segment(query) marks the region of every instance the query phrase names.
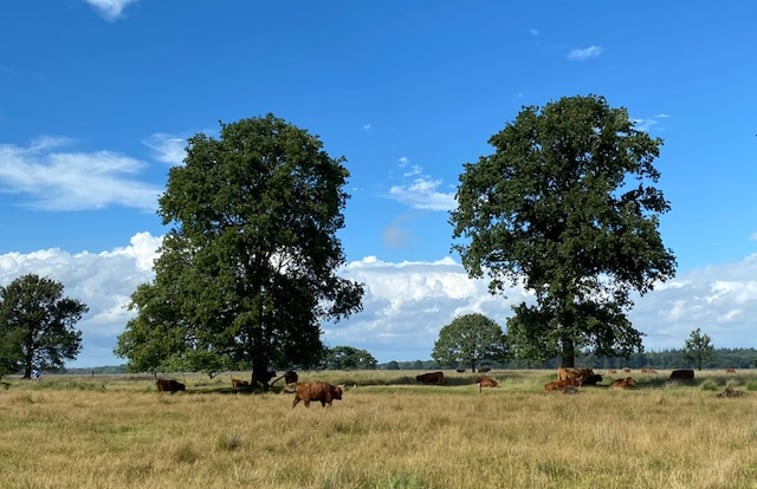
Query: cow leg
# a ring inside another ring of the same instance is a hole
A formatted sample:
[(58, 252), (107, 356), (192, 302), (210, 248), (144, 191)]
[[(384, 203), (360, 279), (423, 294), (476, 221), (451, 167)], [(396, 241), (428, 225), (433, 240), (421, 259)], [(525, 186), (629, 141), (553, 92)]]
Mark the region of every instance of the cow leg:
[(293, 410), (298, 403), (299, 403), (300, 399), (299, 397), (295, 396), (294, 400), (293, 401), (292, 408)]
[(310, 400), (308, 399), (304, 399), (303, 402), (305, 407), (308, 408), (309, 408)]

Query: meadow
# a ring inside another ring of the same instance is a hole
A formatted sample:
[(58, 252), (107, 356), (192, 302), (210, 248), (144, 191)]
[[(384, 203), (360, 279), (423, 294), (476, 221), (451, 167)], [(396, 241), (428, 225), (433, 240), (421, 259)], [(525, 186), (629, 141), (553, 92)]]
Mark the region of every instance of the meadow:
[[(0, 387), (0, 487), (4, 489), (173, 488), (377, 488), (395, 489), (526, 488), (578, 488), (757, 489), (757, 371), (697, 372), (697, 380), (688, 384), (666, 382), (669, 370), (653, 374), (630, 373), (639, 383), (634, 391), (607, 390), (609, 381), (629, 374), (605, 375), (604, 387), (586, 387), (571, 395), (543, 391), (543, 383), (556, 378), (553, 371), (501, 371), (489, 372), (501, 385), (480, 392), (472, 382), (476, 374), (446, 372), (447, 386), (416, 385), (416, 371), (300, 372), (300, 380), (322, 380), (346, 385), (344, 396), (327, 409), (316, 403), (291, 409), (293, 394), (277, 390), (266, 394), (234, 393), (230, 387), (230, 377), (244, 378), (245, 373), (222, 374), (212, 379), (197, 373), (167, 376), (186, 383), (188, 392), (158, 393), (150, 375), (81, 376), (47, 376), (39, 383), (6, 377)], [(744, 395), (725, 399), (717, 396), (728, 385)]]

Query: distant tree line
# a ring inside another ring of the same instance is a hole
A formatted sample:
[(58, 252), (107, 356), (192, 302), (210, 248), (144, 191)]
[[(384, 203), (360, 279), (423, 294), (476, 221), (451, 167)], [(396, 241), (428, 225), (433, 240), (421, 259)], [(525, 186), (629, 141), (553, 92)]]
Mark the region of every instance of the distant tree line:
[[(613, 369), (627, 367), (633, 369), (639, 369), (645, 367), (664, 369), (687, 368), (696, 368), (695, 364), (685, 358), (685, 351), (681, 349), (669, 349), (671, 350), (651, 351), (631, 354), (628, 358), (597, 356), (590, 354), (579, 354), (576, 359), (576, 365), (599, 369)], [(730, 368), (757, 368), (757, 348), (720, 348), (713, 351), (712, 358), (703, 364), (704, 369)], [(496, 361), (483, 360), (480, 364), (502, 369), (548, 369), (560, 367), (561, 362), (559, 356), (551, 359), (540, 362), (522, 360)], [(377, 369), (392, 370), (422, 370), (454, 368), (458, 365), (444, 365), (432, 360), (416, 360), (412, 361), (393, 361), (377, 364)]]

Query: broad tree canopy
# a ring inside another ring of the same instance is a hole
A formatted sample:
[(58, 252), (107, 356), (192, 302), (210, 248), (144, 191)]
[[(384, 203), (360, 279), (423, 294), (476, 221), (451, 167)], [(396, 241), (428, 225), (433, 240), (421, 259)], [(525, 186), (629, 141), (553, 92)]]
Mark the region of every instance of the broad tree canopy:
[(24, 378), (30, 378), (33, 368), (47, 369), (63, 367), (65, 359), (75, 359), (81, 349), (81, 332), (73, 327), (88, 310), (87, 306), (78, 300), (63, 296), (63, 285), (53, 280), (33, 274), (29, 274), (18, 278), (5, 287), (0, 287), (0, 358), (0, 375), (4, 372), (22, 369)]
[(461, 254), (464, 267), (472, 277), (490, 276), (490, 292), (503, 293), (508, 285), (523, 285), (535, 293), (535, 303), (520, 303), (508, 324), (508, 335), (518, 356), (561, 356), (565, 365), (572, 366), (577, 352), (589, 347), (599, 354), (618, 355), (642, 348), (641, 335), (625, 317), (632, 303), (628, 295), (634, 290), (642, 294), (652, 290), (654, 283), (673, 277), (676, 263), (672, 251), (664, 247), (658, 228), (660, 216), (671, 208), (660, 190), (653, 186), (661, 176), (653, 165), (662, 141), (636, 129), (625, 108), (610, 108), (604, 98), (592, 95), (564, 98), (543, 107), (524, 107), (515, 120), (488, 140), (496, 152), (464, 167), (457, 193), (458, 207), (451, 213), (456, 249)]
[(508, 351), (506, 338), (500, 326), (494, 321), (482, 314), (476, 313), (471, 313), (456, 318), (449, 324), (442, 327), (432, 353), (432, 357), (438, 364), (448, 366), (469, 365), (474, 373), (477, 365), (483, 360), (504, 361)]
[(221, 125), (220, 139), (198, 134), (189, 140), (185, 165), (171, 169), (167, 188), (159, 203), (164, 224), (173, 224), (163, 243), (154, 283), (141, 285), (132, 297), (132, 305), (138, 313), (120, 338), (116, 353), (127, 358), (132, 369), (197, 368), (211, 370), (244, 364), (252, 367), (254, 377), (266, 383), (269, 365), (309, 366), (317, 364), (322, 355), (319, 322), (326, 319), (337, 320), (361, 309), (363, 286), (338, 277), (335, 272), (346, 261), (336, 232), (345, 225), (342, 211), (348, 196), (343, 190), (348, 174), (341, 158), (330, 158), (318, 138), (271, 115)]

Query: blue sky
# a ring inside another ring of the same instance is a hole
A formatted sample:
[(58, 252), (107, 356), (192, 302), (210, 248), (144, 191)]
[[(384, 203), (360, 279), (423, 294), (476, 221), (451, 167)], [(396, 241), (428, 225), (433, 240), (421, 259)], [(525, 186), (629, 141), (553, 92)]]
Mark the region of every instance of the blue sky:
[(529, 293), (513, 289), (506, 298), (488, 296), (485, 283), (468, 280), (451, 248), (451, 227), (447, 222), (462, 165), (492, 152), (486, 140), (515, 117), (523, 105), (543, 105), (564, 96), (596, 94), (605, 96), (612, 107), (625, 106), (639, 127), (666, 140), (655, 166), (663, 173), (660, 185), (673, 209), (661, 219), (663, 239), (678, 257), (678, 277), (638, 300), (630, 316), (649, 349), (680, 347), (690, 331), (700, 326), (718, 346), (757, 346), (757, 31), (753, 26), (757, 8), (752, 2), (664, 4), (648, 1), (618, 4), (545, 2), (514, 6), (504, 2), (398, 1), (366, 2), (192, 2), (173, 0), (69, 0), (30, 2), (18, 0), (2, 3), (0, 18), (0, 284), (26, 273), (40, 273), (64, 282), (66, 293), (90, 304), (90, 313), (78, 324), (84, 333), (84, 349), (72, 367), (120, 363), (110, 352), (131, 313), (123, 308), (136, 285), (153, 277), (150, 264), (164, 230), (155, 213), (157, 196), (164, 190), (169, 167), (181, 163), (185, 139), (198, 132), (215, 135), (219, 124), (270, 112), (319, 136), (332, 156), (345, 156), (351, 174), (345, 228), (340, 234), (349, 263), (341, 273), (367, 283), (365, 311), (337, 325), (324, 325), (327, 345), (349, 344), (369, 350), (381, 361), (428, 358), (439, 328), (461, 313), (484, 312), (504, 326), (511, 305)]

